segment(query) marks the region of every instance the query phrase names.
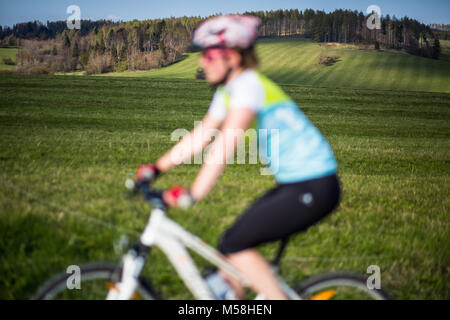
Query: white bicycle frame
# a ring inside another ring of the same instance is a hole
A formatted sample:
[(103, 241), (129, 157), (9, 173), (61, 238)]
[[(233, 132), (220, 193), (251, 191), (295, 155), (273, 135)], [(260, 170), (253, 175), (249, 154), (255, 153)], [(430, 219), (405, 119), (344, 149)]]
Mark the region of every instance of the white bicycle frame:
[[(190, 233), (168, 217), (162, 209), (158, 208), (154, 208), (151, 212), (150, 217), (140, 239), (143, 244), (150, 247), (155, 246), (159, 247), (164, 253), (175, 268), (184, 283), (192, 293), (196, 299), (207, 300), (214, 299), (212, 292), (206, 283), (185, 247), (189, 248), (216, 266), (226, 271), (238, 279), (243, 286), (249, 286), (248, 280), (241, 274), (229, 263), (225, 259), (223, 255), (196, 236)], [(112, 300), (117, 299), (122, 300), (131, 298), (138, 285), (138, 278), (144, 265), (144, 258), (127, 253), (123, 259), (123, 268), (121, 282), (117, 283), (114, 288), (109, 291), (107, 298)], [(291, 299), (300, 299), (297, 293), (293, 290), (277, 275), (280, 286)], [(263, 294), (258, 294), (255, 299), (264, 299)]]

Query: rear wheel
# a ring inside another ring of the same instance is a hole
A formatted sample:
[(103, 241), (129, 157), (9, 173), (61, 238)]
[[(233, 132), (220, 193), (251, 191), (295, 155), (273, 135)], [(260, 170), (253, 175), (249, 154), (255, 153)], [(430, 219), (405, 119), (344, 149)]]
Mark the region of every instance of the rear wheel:
[(367, 279), (359, 275), (348, 273), (327, 273), (311, 277), (300, 284), (296, 291), (303, 299), (314, 300), (379, 300), (389, 300), (393, 298), (383, 289), (369, 289), (367, 285)]
[[(120, 265), (116, 265), (108, 263), (93, 263), (89, 264), (80, 265), (80, 289), (69, 289), (67, 283), (73, 275), (64, 271), (55, 275), (46, 282), (40, 287), (32, 298), (35, 300), (104, 300), (111, 288), (114, 288), (115, 284), (119, 281), (122, 269)], [(139, 283), (133, 298), (134, 299), (152, 300), (157, 299), (157, 295), (149, 282), (145, 278), (140, 278)]]

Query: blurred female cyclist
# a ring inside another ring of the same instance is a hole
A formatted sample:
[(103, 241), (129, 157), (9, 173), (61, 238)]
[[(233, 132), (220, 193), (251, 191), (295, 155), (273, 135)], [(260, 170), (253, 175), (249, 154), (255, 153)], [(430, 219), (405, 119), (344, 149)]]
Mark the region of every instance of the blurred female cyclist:
[[(193, 44), (203, 50), (199, 61), (208, 83), (216, 88), (211, 104), (201, 123), (153, 164), (141, 165), (137, 173), (137, 179), (152, 181), (162, 172), (166, 172), (202, 150), (210, 143), (212, 129), (219, 129), (220, 133), (215, 139), (191, 188), (173, 187), (162, 194), (167, 205), (185, 207), (205, 197), (223, 171), (226, 163), (227, 155), (233, 154), (238, 142), (255, 119), (257, 124), (256, 129), (266, 129), (268, 143), (261, 143), (259, 152), (267, 156), (269, 149), (279, 151), (266, 157), (277, 182), (276, 186), (252, 204), (224, 234), (218, 248), (227, 258), (249, 281), (255, 291), (261, 293), (268, 299), (286, 299), (275, 278), (268, 263), (254, 248), (261, 244), (277, 240), (306, 229), (332, 212), (339, 202), (340, 188), (336, 174), (337, 164), (328, 142), (279, 86), (255, 70), (258, 62), (253, 48), (260, 20), (254, 16), (226, 15), (209, 19), (200, 24), (194, 32)], [(231, 275), (221, 271), (240, 299), (245, 291)], [(278, 143), (275, 149), (270, 143)], [(273, 137), (276, 131), (277, 139)]]

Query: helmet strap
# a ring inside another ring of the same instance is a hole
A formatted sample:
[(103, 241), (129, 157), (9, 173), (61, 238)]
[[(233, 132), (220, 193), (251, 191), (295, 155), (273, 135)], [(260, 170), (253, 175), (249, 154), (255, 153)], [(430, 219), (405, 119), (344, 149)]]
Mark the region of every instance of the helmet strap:
[(227, 70), (221, 80), (217, 82), (217, 85), (224, 85), (227, 81), (229, 77), (230, 73), (231, 75), (232, 68), (230, 67), (228, 67)]

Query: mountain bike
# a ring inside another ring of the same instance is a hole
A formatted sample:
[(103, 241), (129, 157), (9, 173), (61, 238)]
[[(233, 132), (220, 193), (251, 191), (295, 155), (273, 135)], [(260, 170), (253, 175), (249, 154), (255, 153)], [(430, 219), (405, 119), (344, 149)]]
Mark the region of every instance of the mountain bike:
[[(140, 275), (153, 247), (158, 247), (165, 254), (188, 289), (196, 299), (217, 299), (212, 289), (193, 261), (187, 250), (189, 248), (217, 267), (223, 269), (238, 279), (243, 286), (248, 287), (249, 281), (231, 265), (220, 252), (208, 245), (198, 237), (190, 233), (171, 219), (168, 215), (166, 205), (162, 198), (162, 191), (151, 188), (148, 183), (140, 183), (128, 178), (126, 184), (127, 188), (135, 193), (141, 193), (152, 207), (151, 213), (147, 224), (142, 233), (139, 241), (130, 248), (119, 263), (89, 263), (80, 265), (80, 289), (69, 289), (68, 282), (72, 276), (65, 271), (56, 274), (43, 284), (34, 295), (32, 299), (100, 299), (117, 300), (140, 299), (162, 299), (161, 295), (157, 292), (151, 282)], [(290, 286), (284, 281), (279, 272), (280, 261), (288, 242), (288, 238), (282, 240), (275, 256), (271, 264), (281, 287), (288, 297), (295, 300), (364, 299), (374, 299), (383, 300), (392, 298), (384, 289), (369, 289), (366, 282), (368, 280), (361, 275), (345, 272), (334, 272), (321, 274), (308, 278), (296, 286)], [(264, 299), (262, 294), (255, 293), (255, 300)]]

